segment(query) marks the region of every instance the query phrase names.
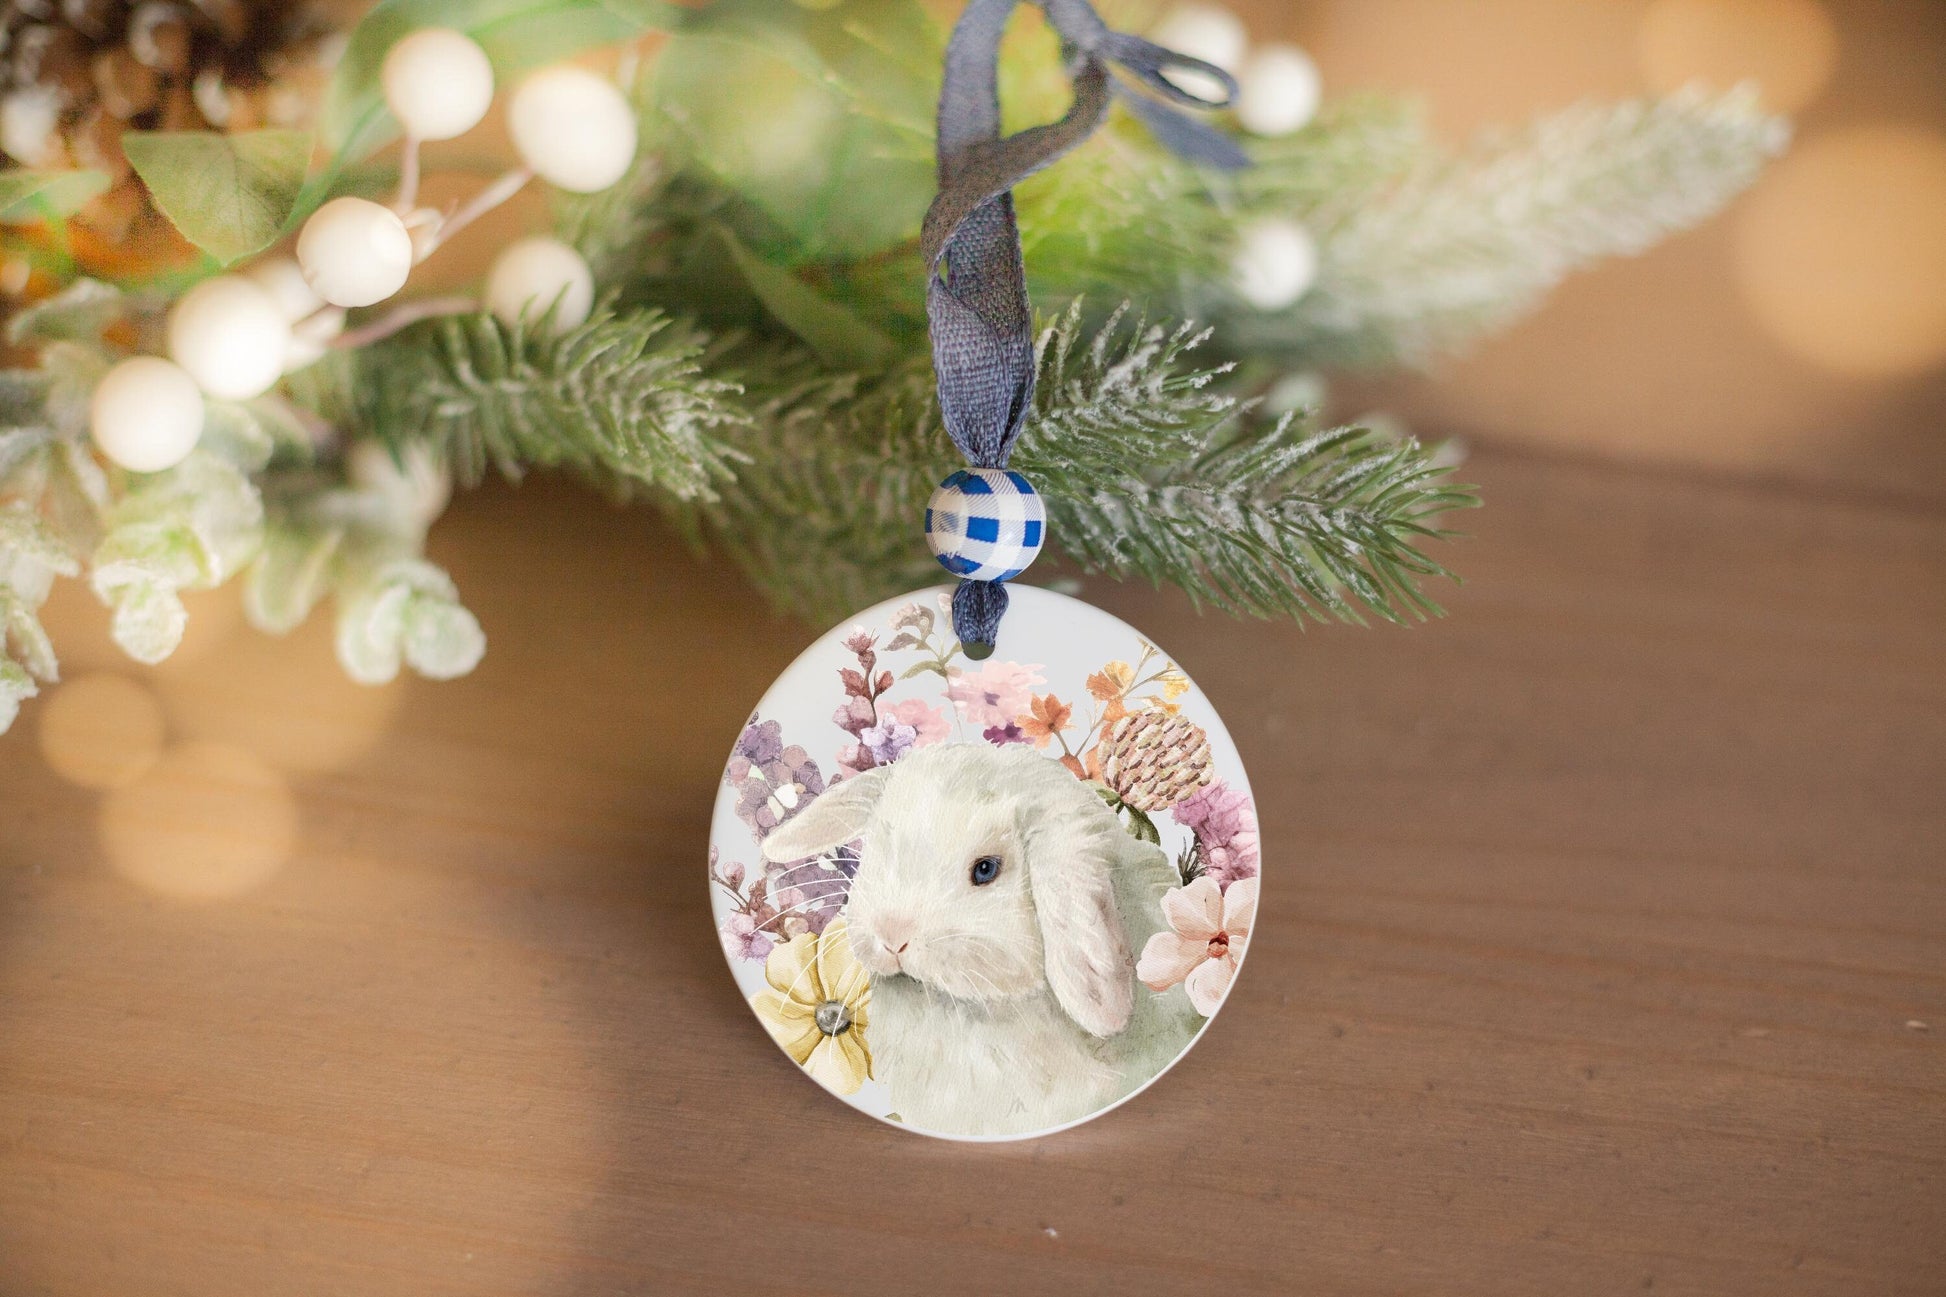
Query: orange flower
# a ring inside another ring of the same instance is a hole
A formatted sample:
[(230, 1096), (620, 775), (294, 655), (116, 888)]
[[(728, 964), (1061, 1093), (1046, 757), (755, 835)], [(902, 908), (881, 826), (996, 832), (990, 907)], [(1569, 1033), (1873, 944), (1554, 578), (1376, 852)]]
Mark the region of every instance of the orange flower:
[(1125, 661), (1110, 661), (1101, 671), (1091, 674), (1086, 681), (1086, 687), (1092, 696), (1103, 702), (1118, 702), (1134, 682), (1134, 669)]
[(1037, 747), (1045, 748), (1055, 735), (1068, 727), (1073, 709), (1051, 694), (1032, 697), (1030, 704), (1030, 714), (1018, 717), (1017, 722), (1021, 730)]
[(1135, 670), (1126, 661), (1110, 661), (1100, 671), (1090, 675), (1084, 683), (1090, 694), (1104, 704), (1102, 724), (1111, 724), (1126, 715), (1125, 695), (1135, 682)]

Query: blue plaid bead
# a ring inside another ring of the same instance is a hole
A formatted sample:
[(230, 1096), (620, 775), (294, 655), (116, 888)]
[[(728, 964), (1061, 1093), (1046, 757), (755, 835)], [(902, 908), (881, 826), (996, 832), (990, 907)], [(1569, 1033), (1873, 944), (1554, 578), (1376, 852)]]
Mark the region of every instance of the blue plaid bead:
[(1033, 561), (1042, 547), (1045, 530), (1045, 503), (1023, 475), (1010, 471), (977, 468), (956, 471), (934, 491), (924, 519), (928, 542), (939, 562), (955, 576), (978, 581), (1005, 581), (1019, 576)]

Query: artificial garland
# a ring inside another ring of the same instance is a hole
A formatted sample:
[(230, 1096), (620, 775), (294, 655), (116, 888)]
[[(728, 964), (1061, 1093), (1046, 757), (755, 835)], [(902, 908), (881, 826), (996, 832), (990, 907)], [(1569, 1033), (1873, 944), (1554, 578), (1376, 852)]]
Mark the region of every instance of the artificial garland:
[[(937, 413), (927, 338), (921, 220), (932, 197), (933, 108), (950, 13), (914, 0), (719, 0), (691, 9), (644, 0), (389, 0), (352, 30), (310, 129), (131, 131), (121, 153), (182, 240), (176, 253), (102, 267), (73, 233), (114, 175), (51, 165), (0, 172), (8, 342), (21, 363), (0, 376), (0, 724), (58, 672), (37, 612), (55, 578), (84, 579), (112, 610), (115, 641), (140, 662), (166, 658), (183, 634), (182, 593), (240, 579), (252, 623), (281, 633), (332, 601), (340, 660), (357, 680), (461, 675), (480, 660), (485, 635), (422, 547), (453, 482), (556, 466), (665, 511), (690, 537), (728, 552), (782, 606), (817, 615), (918, 584), (930, 561), (910, 530), (955, 454)], [(1120, 111), (1096, 139), (1015, 192), (1038, 325), (1033, 400), (1010, 462), (1039, 488), (1055, 548), (1080, 569), (1171, 584), (1230, 612), (1265, 616), (1410, 619), (1438, 611), (1422, 584), (1445, 571), (1421, 546), (1472, 496), (1411, 438), (1316, 423), (1317, 370), (1419, 362), (1511, 319), (1578, 264), (1640, 249), (1718, 209), (1781, 145), (1784, 129), (1741, 92), (1580, 107), (1448, 155), (1400, 104), (1370, 97), (1315, 107), (1315, 73), (1296, 50), (1246, 47), (1235, 20), (1207, 8), (1169, 15), (1166, 41), (1241, 73), (1242, 103), (1223, 136), (1250, 166), (1222, 174), (1178, 160)], [(530, 182), (553, 194), (554, 230), (505, 248), (477, 295), (410, 296), (412, 271), (464, 225)], [(501, 87), (517, 162), (452, 211), (418, 202), (421, 145), (473, 126)], [(1000, 76), (1010, 127), (1059, 119), (1070, 103), (1063, 51), (1048, 29), (1024, 18), (1011, 30)], [(618, 43), (629, 51), (619, 81), (560, 61)], [(1115, 27), (1141, 29), (1142, 5), (1103, 6)]]

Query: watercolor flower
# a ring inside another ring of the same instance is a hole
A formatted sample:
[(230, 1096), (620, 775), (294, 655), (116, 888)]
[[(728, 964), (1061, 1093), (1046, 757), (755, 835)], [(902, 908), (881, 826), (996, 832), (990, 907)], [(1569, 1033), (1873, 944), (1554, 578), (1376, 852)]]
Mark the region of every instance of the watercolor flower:
[(978, 670), (957, 669), (950, 677), (946, 693), (964, 720), (982, 727), (1008, 727), (1027, 709), (1033, 687), (1045, 683), (1039, 667), (1010, 662), (990, 661)]
[(838, 921), (819, 934), (803, 934), (773, 949), (764, 963), (767, 988), (752, 998), (750, 1004), (774, 1040), (810, 1075), (836, 1094), (853, 1095), (872, 1074), (872, 1058), (866, 1038), (870, 992), (869, 976), (853, 955), (844, 922)]
[(759, 721), (753, 718), (740, 736), (725, 771), (724, 782), (738, 792), (736, 814), (751, 830), (754, 838), (760, 843), (768, 833), (825, 789), (823, 775), (803, 747), (783, 744), (780, 721)]
[(1011, 744), (1024, 744), (1030, 741), (1017, 723), (1009, 723), (1003, 726), (988, 726), (981, 734), (985, 741), (996, 746)]
[(757, 960), (766, 958), (776, 943), (772, 935), (761, 927), (756, 917), (748, 913), (735, 913), (722, 925), (720, 932), (726, 949), (733, 959)]
[(936, 623), (931, 610), (916, 603), (908, 603), (897, 610), (891, 620), (891, 628), (898, 633), (885, 647), (889, 652), (923, 646), (932, 634)]
[(1206, 875), (1215, 878), (1220, 888), (1227, 890), (1235, 882), (1258, 875), (1260, 860), (1258, 826), (1251, 797), (1220, 778), (1178, 803), (1170, 812), (1175, 821), (1195, 834)]
[(1214, 1014), (1226, 995), (1249, 938), (1257, 905), (1259, 885), (1257, 878), (1241, 879), (1225, 891), (1207, 874), (1182, 887), (1168, 890), (1160, 903), (1170, 927), (1149, 938), (1136, 967), (1136, 978), (1157, 992), (1183, 983), (1191, 1003), (1205, 1018)]
[(918, 733), (916, 727), (891, 720), (882, 720), (878, 725), (866, 728), (859, 735), (860, 744), (867, 750), (878, 765), (888, 765), (896, 761), (917, 744)]
[(1103, 723), (1108, 724), (1120, 719), (1126, 712), (1124, 696), (1135, 684), (1135, 670), (1128, 662), (1117, 660), (1105, 664), (1101, 670), (1088, 676), (1084, 685), (1092, 697), (1104, 704)]
[(1051, 694), (1032, 697), (1028, 713), (1016, 718), (1021, 733), (1038, 748), (1046, 748), (1056, 735), (1068, 727), (1072, 714), (1072, 708)]
[(945, 711), (917, 698), (907, 698), (894, 703), (880, 702), (878, 715), (881, 723), (888, 720), (912, 728), (915, 732), (913, 747), (923, 747), (944, 741), (951, 736), (951, 720)]

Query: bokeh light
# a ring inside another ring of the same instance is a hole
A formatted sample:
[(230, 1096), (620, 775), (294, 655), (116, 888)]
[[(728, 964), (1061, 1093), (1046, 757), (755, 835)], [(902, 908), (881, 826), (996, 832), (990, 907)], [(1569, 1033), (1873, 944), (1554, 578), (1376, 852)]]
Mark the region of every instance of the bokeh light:
[(119, 874), (151, 892), (183, 900), (217, 900), (237, 897), (263, 884), (287, 862), (297, 840), (297, 805), (287, 782), (257, 755), (231, 744), (189, 743), (169, 750), (140, 779), (105, 796), (100, 811), (100, 837), (105, 855)]
[(1737, 233), (1736, 261), (1739, 283), (1756, 318), (1775, 340), (1795, 355), (1837, 373), (1862, 378), (1884, 378), (1917, 373), (1946, 362), (1946, 134), (1898, 125), (1873, 125), (1813, 136), (1798, 146), (1750, 196)]
[(164, 743), (165, 725), (162, 709), (153, 692), (139, 682), (118, 674), (103, 672), (72, 679), (49, 691), (40, 714), (39, 739), (44, 759), (58, 775), (85, 788), (104, 789), (122, 787), (137, 780), (155, 764)]
[(1644, 15), (1638, 43), (1643, 73), (1650, 89), (1667, 94), (1695, 80), (1723, 90), (1748, 80), (1757, 82), (1765, 107), (1791, 113), (1814, 101), (1828, 83), (1837, 60), (1838, 40), (1831, 18), (1816, 0), (1655, 0)]

